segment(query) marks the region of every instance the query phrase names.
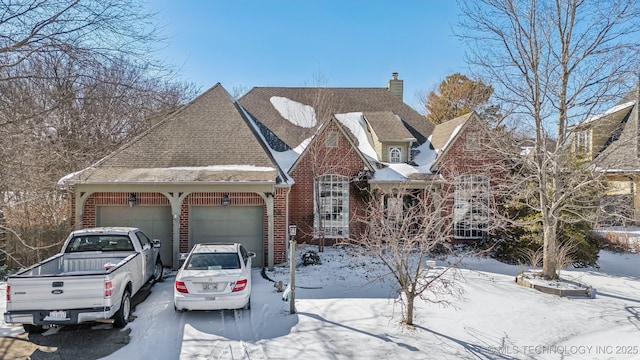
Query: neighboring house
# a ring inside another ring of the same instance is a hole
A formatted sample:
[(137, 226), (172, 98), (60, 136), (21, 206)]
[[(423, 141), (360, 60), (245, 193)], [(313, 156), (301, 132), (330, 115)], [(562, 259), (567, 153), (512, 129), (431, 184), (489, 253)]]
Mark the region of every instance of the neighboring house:
[(571, 149), (575, 154), (588, 160), (592, 160), (598, 170), (604, 174), (609, 185), (608, 196), (614, 198), (604, 210), (607, 216), (600, 220), (600, 225), (623, 225), (640, 221), (640, 194), (638, 190), (640, 185), (640, 113), (637, 105), (640, 98), (640, 87), (626, 96), (615, 106), (603, 113), (589, 118), (568, 129), (571, 136)]
[[(402, 100), (402, 82), (395, 73), (386, 88), (304, 88), (256, 87), (236, 102), (219, 83), (178, 110), (168, 115), (147, 131), (91, 167), (65, 177), (59, 183), (72, 194), (75, 227), (122, 225), (139, 226), (163, 243), (162, 258), (165, 264), (177, 268), (180, 254), (186, 252), (197, 242), (241, 242), (258, 256), (254, 266), (272, 266), (287, 260), (288, 225), (298, 225), (297, 241), (315, 242), (320, 237), (334, 242), (357, 237), (364, 229), (355, 219), (363, 214), (366, 204), (362, 191), (377, 189), (383, 194), (399, 187), (421, 191), (438, 188), (449, 176), (453, 186), (442, 191), (459, 191), (454, 204), (457, 219), (451, 230), (460, 239), (476, 239), (482, 237), (488, 221), (487, 214), (476, 207), (478, 196), (490, 187), (490, 174), (477, 172), (478, 166), (494, 160), (481, 149), (490, 137), (478, 116), (472, 113), (435, 127)], [(473, 200), (463, 194), (475, 193)]]

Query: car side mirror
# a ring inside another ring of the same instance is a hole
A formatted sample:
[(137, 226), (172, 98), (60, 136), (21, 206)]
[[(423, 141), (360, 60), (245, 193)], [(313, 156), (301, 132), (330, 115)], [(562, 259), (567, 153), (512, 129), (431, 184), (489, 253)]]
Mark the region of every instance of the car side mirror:
[(155, 248), (159, 248), (161, 247), (161, 243), (160, 240), (156, 239), (153, 239), (152, 242), (152, 246)]
[(256, 253), (254, 252), (247, 252), (248, 257), (250, 258), (254, 258), (256, 257)]

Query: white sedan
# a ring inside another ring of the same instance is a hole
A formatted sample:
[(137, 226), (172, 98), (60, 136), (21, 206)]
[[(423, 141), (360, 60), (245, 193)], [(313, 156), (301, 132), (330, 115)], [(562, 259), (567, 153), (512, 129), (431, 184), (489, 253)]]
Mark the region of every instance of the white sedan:
[(193, 310), (250, 309), (251, 281), (251, 263), (256, 253), (248, 252), (241, 244), (235, 243), (233, 244), (196, 244), (189, 253), (184, 263), (176, 275), (174, 290), (174, 307), (176, 311)]

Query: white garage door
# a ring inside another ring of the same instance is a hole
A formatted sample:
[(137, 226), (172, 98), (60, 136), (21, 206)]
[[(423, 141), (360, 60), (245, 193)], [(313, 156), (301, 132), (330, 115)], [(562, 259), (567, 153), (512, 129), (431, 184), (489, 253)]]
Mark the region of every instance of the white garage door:
[(264, 262), (263, 229), (263, 207), (213, 207), (195, 206), (190, 208), (190, 229), (189, 248), (198, 243), (242, 243), (248, 251), (252, 251), (256, 253), (256, 258), (253, 259), (253, 267), (262, 267)]
[(132, 207), (124, 206), (98, 206), (96, 212), (96, 226), (126, 226), (137, 227), (143, 230), (148, 237), (152, 239), (159, 239), (161, 242), (160, 256), (164, 266), (173, 266), (173, 249), (171, 211), (170, 206), (136, 206)]

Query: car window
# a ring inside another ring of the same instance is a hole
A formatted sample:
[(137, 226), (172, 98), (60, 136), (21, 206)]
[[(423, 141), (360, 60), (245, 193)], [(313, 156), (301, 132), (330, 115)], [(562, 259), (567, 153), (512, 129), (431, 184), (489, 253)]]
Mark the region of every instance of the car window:
[(147, 248), (151, 247), (151, 242), (147, 236), (142, 232), (138, 231), (140, 232), (136, 232), (136, 236), (137, 236), (143, 248)]
[(64, 251), (68, 253), (76, 252), (99, 251), (133, 251), (134, 249), (129, 237), (125, 235), (88, 235), (84, 236), (78, 236), (71, 239), (68, 246)]
[(191, 270), (213, 270), (236, 269), (240, 269), (240, 260), (237, 253), (193, 253), (187, 261), (184, 269)]
[(249, 259), (248, 254), (245, 248), (241, 245), (240, 246), (240, 252), (243, 259), (244, 264), (246, 265), (248, 260)]

